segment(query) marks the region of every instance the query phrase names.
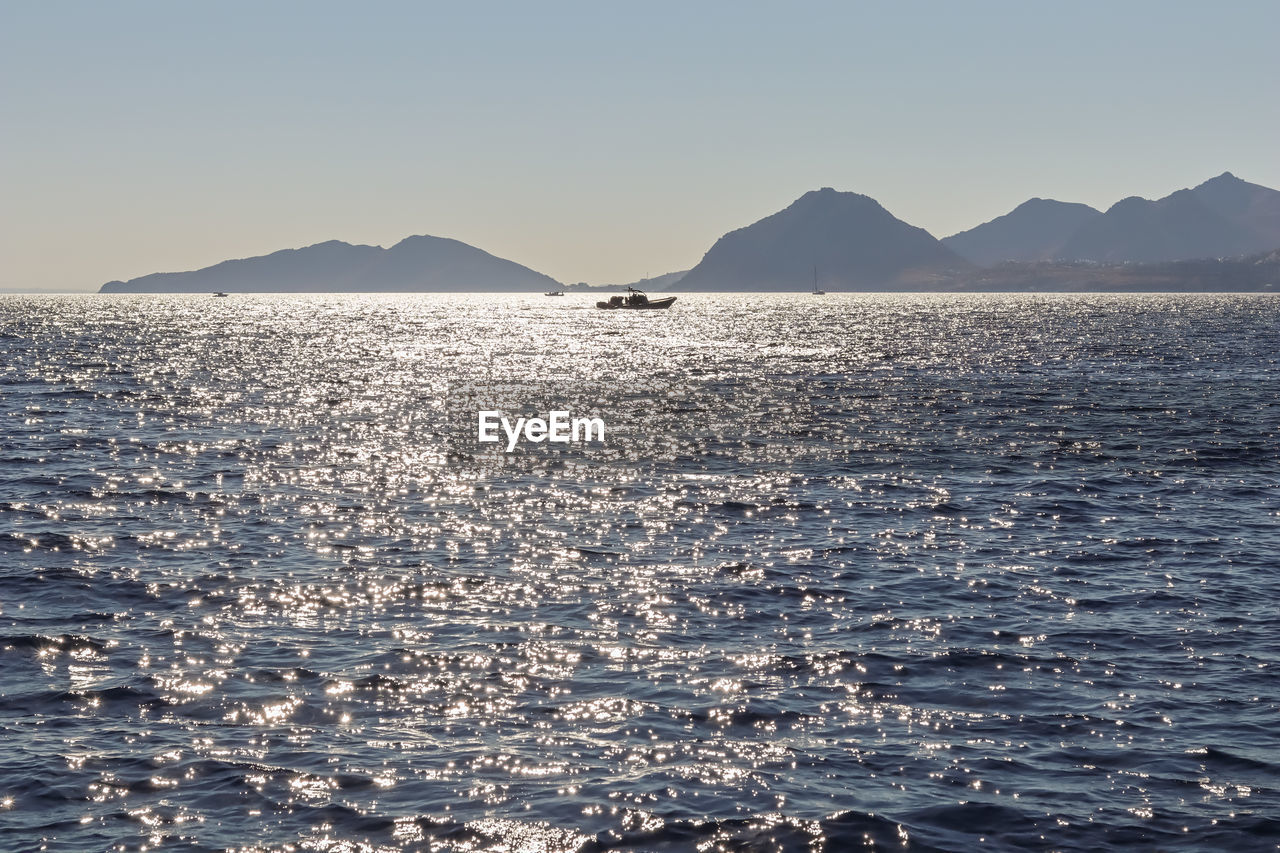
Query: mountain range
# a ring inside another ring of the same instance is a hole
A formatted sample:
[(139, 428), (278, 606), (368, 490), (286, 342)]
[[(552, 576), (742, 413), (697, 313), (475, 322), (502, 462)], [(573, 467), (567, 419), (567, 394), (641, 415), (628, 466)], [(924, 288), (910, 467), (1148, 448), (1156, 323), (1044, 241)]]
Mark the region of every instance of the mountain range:
[[(1036, 198), (991, 221), (941, 240), (897, 218), (869, 196), (826, 188), (806, 193), (785, 209), (720, 237), (691, 270), (643, 280), (643, 287), (676, 291), (807, 290), (814, 282), (826, 289), (874, 290), (1053, 289), (1260, 289), (1272, 284), (1280, 246), (1280, 192), (1225, 173), (1190, 189), (1183, 189), (1159, 199), (1125, 198), (1102, 212), (1087, 205)], [(452, 239), (414, 235), (388, 248), (332, 241), (219, 264), (191, 272), (159, 273), (103, 285), (100, 292), (513, 291), (535, 292), (564, 287), (549, 276)]]
[(1280, 192), (1241, 180), (1228, 172), (1190, 189), (1183, 189), (1155, 201), (1134, 197), (1124, 198), (1102, 213), (1086, 205), (1032, 198), (1004, 216), (944, 239), (943, 243), (976, 264), (984, 267), (1003, 261), (1088, 261), (1100, 263), (1156, 263), (1194, 259), (1238, 257), (1280, 248)]
[(457, 240), (430, 236), (411, 236), (386, 249), (377, 246), (355, 245), (333, 240), (298, 249), (283, 250), (264, 256), (227, 261), (196, 271), (152, 274), (125, 282), (111, 281), (100, 288), (102, 293), (226, 292), (455, 291), (543, 291), (560, 287), (554, 279), (513, 262), (495, 256)]
[(1102, 215), (1100, 211), (1087, 205), (1039, 198), (1033, 198), (1021, 204), (1009, 213), (971, 229), (946, 238), (942, 242), (958, 254), (981, 267), (1005, 261), (1042, 261), (1058, 257), (1067, 239), (1088, 221)]
[(972, 265), (924, 230), (901, 221), (868, 196), (825, 188), (806, 193), (784, 210), (721, 237), (688, 273), (669, 287), (685, 291), (807, 289), (814, 280), (825, 287), (937, 278), (968, 268)]

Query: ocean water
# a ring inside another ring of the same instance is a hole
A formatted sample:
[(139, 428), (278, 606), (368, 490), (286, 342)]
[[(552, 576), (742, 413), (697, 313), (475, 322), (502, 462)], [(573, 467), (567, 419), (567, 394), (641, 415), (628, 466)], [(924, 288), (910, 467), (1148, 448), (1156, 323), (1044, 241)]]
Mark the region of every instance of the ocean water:
[[(593, 296), (3, 297), (0, 308), (0, 850), (428, 851), (1275, 849), (1280, 835), (1280, 298), (1271, 295), (682, 296), (670, 312), (596, 312)], [(512, 454), (474, 440), (479, 408), (529, 415), (565, 408), (606, 422), (605, 442), (522, 444)]]

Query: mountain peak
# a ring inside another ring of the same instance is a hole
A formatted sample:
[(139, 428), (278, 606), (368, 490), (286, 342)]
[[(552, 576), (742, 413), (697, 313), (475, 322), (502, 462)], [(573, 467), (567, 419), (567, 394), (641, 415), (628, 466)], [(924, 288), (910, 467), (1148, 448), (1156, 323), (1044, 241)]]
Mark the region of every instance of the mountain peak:
[(855, 200), (875, 201), (868, 196), (850, 191), (838, 191), (831, 187), (822, 187), (822, 188), (804, 193), (795, 203), (810, 202), (831, 202)]
[(807, 192), (783, 210), (723, 236), (710, 249), (699, 264), (682, 278), (678, 287), (691, 290), (805, 290), (812, 284), (815, 267), (822, 286), (862, 289), (891, 285), (904, 280), (904, 276), (927, 276), (946, 269), (964, 268), (968, 264), (923, 230), (899, 220), (869, 196), (826, 187)]
[(552, 278), (453, 239), (420, 235), (406, 238), (388, 249), (330, 240), (298, 249), (287, 249), (256, 257), (228, 261), (190, 272), (152, 274), (125, 282), (110, 282), (102, 287), (100, 292), (318, 292), (351, 291), (543, 291), (558, 284)]
[(989, 265), (1007, 261), (1038, 261), (1055, 259), (1063, 245), (1084, 222), (1102, 214), (1093, 208), (1085, 205), (1035, 197), (1020, 204), (1010, 212), (969, 230), (947, 237), (943, 243), (966, 259), (981, 265)]
[(1205, 258), (1235, 257), (1256, 250), (1251, 236), (1220, 213), (1221, 205), (1209, 200), (1211, 196), (1226, 197), (1226, 205), (1234, 195), (1235, 178), (1219, 179), (1216, 184), (1178, 190), (1155, 201), (1133, 196), (1118, 201), (1100, 217), (1084, 224), (1064, 247), (1064, 257), (1110, 263), (1149, 263)]
[(1196, 187), (1192, 192), (1215, 213), (1233, 225), (1241, 234), (1241, 239), (1246, 253), (1269, 251), (1280, 245), (1280, 191), (1239, 179), (1228, 171)]

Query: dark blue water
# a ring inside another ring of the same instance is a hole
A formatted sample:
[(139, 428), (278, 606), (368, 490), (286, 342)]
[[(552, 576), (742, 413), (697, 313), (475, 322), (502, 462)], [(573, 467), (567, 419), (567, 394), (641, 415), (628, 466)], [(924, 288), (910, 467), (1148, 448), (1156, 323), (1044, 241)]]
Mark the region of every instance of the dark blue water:
[[(945, 849), (1274, 849), (1280, 838), (1280, 299), (1268, 296), (765, 296), (751, 299), (683, 296), (671, 312), (595, 312), (592, 297), (3, 297), (0, 314), (0, 850), (93, 850), (550, 851)], [(604, 444), (526, 445), (509, 455), (474, 442), (475, 410), (492, 405), (529, 415), (561, 407), (601, 416), (610, 429)]]

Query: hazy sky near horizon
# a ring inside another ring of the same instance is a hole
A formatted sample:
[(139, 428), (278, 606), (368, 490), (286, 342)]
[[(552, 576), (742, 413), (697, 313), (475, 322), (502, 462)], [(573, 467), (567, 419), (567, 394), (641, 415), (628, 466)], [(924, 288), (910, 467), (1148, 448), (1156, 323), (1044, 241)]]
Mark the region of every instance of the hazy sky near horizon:
[(333, 239), (387, 246), (413, 233), (453, 237), (568, 282), (623, 282), (692, 266), (720, 235), (781, 209), (805, 191), (825, 186), (869, 194), (900, 218), (942, 237), (994, 218), (1034, 195), (1106, 207), (1125, 196), (1159, 197), (1229, 170), (1245, 180), (1280, 188), (1280, 53), (1273, 48), (1280, 7), (1275, 1), (1208, 4), (1181, 2), (663, 2), (369, 2), (61, 2), (0, 0), (0, 289), (95, 289), (105, 281), (185, 269)]

